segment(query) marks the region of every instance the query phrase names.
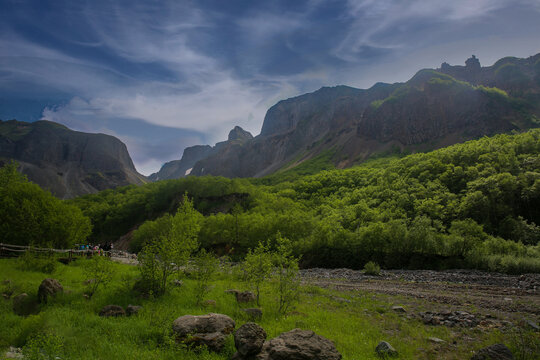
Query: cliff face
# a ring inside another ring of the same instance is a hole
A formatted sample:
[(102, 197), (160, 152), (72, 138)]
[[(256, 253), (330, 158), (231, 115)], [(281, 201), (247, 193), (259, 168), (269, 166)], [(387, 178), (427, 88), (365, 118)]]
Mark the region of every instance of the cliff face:
[(139, 174), (135, 168), (125, 145), (121, 141), (114, 137), (102, 134), (91, 134), (73, 131), (62, 125), (47, 121), (40, 121), (29, 123), (12, 120), (10, 121), (0, 121), (0, 156), (2, 163), (14, 159), (20, 164), (20, 169), (29, 179), (61, 198), (69, 198), (110, 188), (132, 184), (141, 184), (145, 182), (145, 177)]
[(488, 135), (538, 126), (540, 114), (540, 54), (526, 59), (505, 58), (490, 67), (481, 67), (479, 60), (474, 56), (467, 60), (465, 66), (451, 66), (444, 63), (440, 69), (420, 71), (406, 83), (386, 84), (378, 83), (366, 91), (344, 86), (322, 88), (316, 92), (281, 101), (269, 109), (265, 117), (260, 135), (237, 146), (231, 146), (194, 164), (191, 175), (218, 175), (230, 177), (256, 177), (270, 174), (280, 169), (293, 167), (331, 149), (334, 154), (332, 161), (338, 167), (348, 167), (373, 155), (390, 151), (418, 151), (429, 150)]

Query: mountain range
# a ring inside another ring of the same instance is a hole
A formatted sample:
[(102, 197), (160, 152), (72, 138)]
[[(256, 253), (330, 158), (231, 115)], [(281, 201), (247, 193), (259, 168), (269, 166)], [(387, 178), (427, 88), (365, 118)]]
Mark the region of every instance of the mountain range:
[(539, 126), (540, 113), (540, 54), (525, 59), (506, 57), (487, 67), (481, 67), (479, 60), (473, 55), (464, 66), (452, 66), (444, 62), (439, 69), (422, 69), (407, 82), (390, 84), (378, 83), (366, 90), (346, 86), (324, 87), (314, 92), (278, 102), (267, 111), (260, 135), (250, 139), (229, 145), (221, 151), (200, 152), (198, 157), (193, 157), (191, 148), (186, 149), (181, 160), (168, 163), (152, 178), (161, 179), (187, 176), (170, 170), (180, 164), (189, 170), (191, 175), (218, 175), (228, 177), (260, 177), (289, 169), (323, 156), (336, 168), (346, 168), (379, 154), (425, 151), (480, 137)]
[(125, 145), (113, 136), (73, 131), (62, 125), (45, 120), (29, 123), (13, 120), (0, 122), (0, 163), (15, 160), (28, 178), (62, 198), (69, 198), (118, 186), (185, 177), (189, 175), (210, 175), (230, 177), (260, 177), (305, 166), (315, 162), (338, 168), (350, 167), (374, 156), (396, 153), (427, 151), (464, 141), (494, 134), (528, 129), (540, 125), (540, 53), (525, 59), (510, 57), (501, 59), (491, 66), (483, 67), (474, 55), (466, 61), (464, 66), (453, 66), (443, 62), (440, 68), (419, 70), (408, 82), (390, 84), (378, 83), (368, 89), (358, 89), (346, 86), (324, 87), (314, 92), (278, 102), (267, 111), (260, 134), (255, 136), (237, 126), (229, 134), (228, 139), (213, 146), (201, 145), (186, 148), (181, 159), (165, 163), (161, 169), (147, 178), (137, 172)]

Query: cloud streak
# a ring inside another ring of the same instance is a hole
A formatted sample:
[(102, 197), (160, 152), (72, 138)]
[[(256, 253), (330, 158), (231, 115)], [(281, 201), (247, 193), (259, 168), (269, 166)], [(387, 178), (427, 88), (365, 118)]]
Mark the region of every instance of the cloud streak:
[[(527, 56), (540, 50), (535, 34), (540, 32), (538, 3), (532, 0), (425, 1), (371, 0), (309, 0), (264, 2), (260, 1), (170, 0), (155, 2), (132, 0), (74, 2), (65, 0), (51, 2), (0, 0), (4, 10), (0, 18), (0, 104), (9, 104), (9, 99), (16, 99), (18, 105), (26, 99), (43, 99), (43, 117), (63, 123), (76, 130), (107, 133), (118, 137), (126, 143), (138, 169), (146, 174), (158, 170), (159, 164), (179, 157), (186, 146), (223, 140), (232, 126), (240, 125), (256, 135), (259, 131), (267, 108), (279, 100), (328, 85), (370, 86), (376, 81), (404, 81), (421, 67), (434, 67), (445, 61), (462, 61), (472, 53), (489, 60), (508, 55)], [(18, 117), (9, 106), (0, 110), (0, 118)]]

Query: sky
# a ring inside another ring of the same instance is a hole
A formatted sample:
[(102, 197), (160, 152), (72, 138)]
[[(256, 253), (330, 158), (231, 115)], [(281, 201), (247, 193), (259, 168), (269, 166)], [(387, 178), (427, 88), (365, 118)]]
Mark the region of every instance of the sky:
[(229, 131), (237, 124), (255, 135), (259, 134), (267, 109), (280, 100), (316, 90), (323, 86), (347, 85), (367, 89), (378, 81), (394, 83), (405, 81), (421, 68), (438, 68), (443, 61), (458, 66), (474, 53), (485, 67), (506, 56), (527, 57), (540, 52), (540, 0), (242, 0), (125, 0), (0, 0), (0, 119), (30, 121), (45, 119), (61, 123), (74, 130), (114, 135), (126, 144), (138, 171), (147, 175), (158, 170), (164, 162), (180, 158), (185, 147), (225, 140)]

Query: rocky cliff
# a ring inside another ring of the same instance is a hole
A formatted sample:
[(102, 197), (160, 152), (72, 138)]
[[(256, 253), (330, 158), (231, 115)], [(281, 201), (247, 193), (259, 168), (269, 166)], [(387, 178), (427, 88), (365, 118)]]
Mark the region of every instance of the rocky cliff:
[(191, 175), (218, 175), (230, 177), (257, 177), (267, 175), (279, 170), (292, 168), (331, 150), (333, 164), (341, 168), (351, 166), (374, 155), (391, 152), (411, 152), (429, 150), (488, 135), (539, 126), (540, 113), (540, 53), (527, 59), (505, 58), (488, 67), (481, 67), (479, 59), (474, 56), (467, 60), (465, 66), (452, 66), (445, 63), (438, 69), (420, 71), (406, 83), (387, 84), (379, 83), (366, 90), (342, 86), (322, 88), (316, 92), (281, 101), (269, 109), (265, 117), (260, 136), (212, 154), (194, 163)]
[[(149, 179), (152, 181), (181, 178), (190, 174), (195, 164), (202, 160), (201, 166), (208, 166), (212, 168), (219, 166), (212, 159), (220, 160), (224, 154), (229, 154), (239, 148), (247, 142), (254, 139), (250, 132), (243, 130), (241, 127), (237, 126), (229, 132), (227, 141), (219, 142), (213, 147), (206, 145), (198, 145), (186, 148), (180, 160), (175, 160), (165, 163), (159, 171), (150, 175)], [(235, 169), (235, 171), (240, 171), (240, 169)]]
[(48, 121), (39, 121), (30, 123), (13, 120), (7, 121), (0, 121), (0, 163), (15, 160), (19, 163), (20, 169), (32, 181), (49, 190), (55, 195), (61, 198), (69, 198), (110, 188), (132, 184), (141, 184), (146, 181), (145, 177), (138, 173), (135, 168), (125, 145), (115, 137), (103, 134), (92, 134), (73, 131), (62, 125)]

